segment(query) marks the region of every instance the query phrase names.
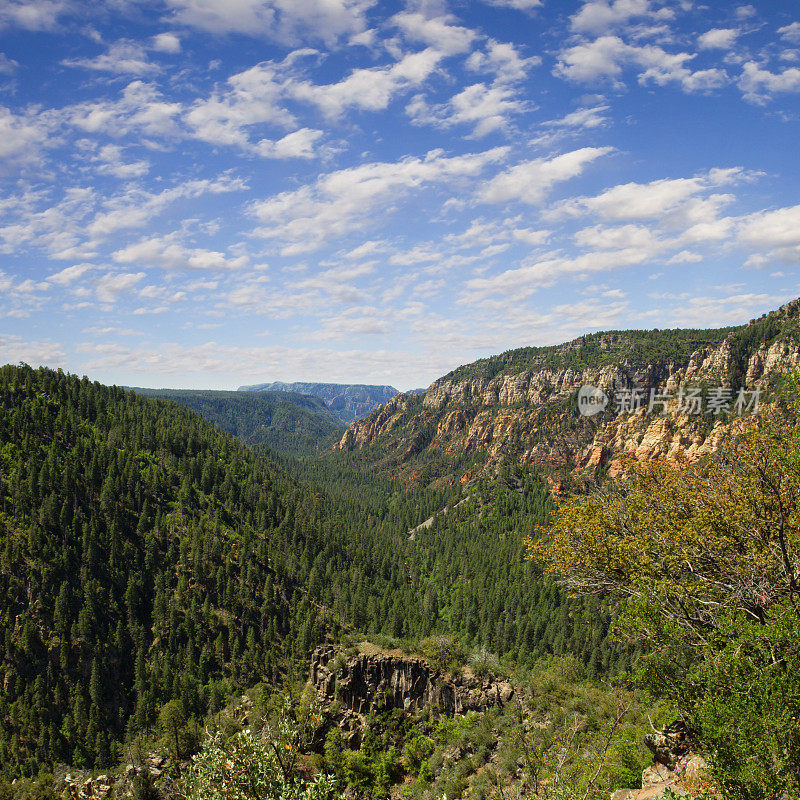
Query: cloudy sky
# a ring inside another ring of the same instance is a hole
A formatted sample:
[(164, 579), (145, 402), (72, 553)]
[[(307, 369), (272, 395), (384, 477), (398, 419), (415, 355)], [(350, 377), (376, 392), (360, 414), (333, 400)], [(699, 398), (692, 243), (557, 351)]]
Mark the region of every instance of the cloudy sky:
[(461, 363), (514, 347), (560, 342), (589, 331), (616, 328), (708, 327), (742, 323), (800, 294), (800, 5), (794, 0), (747, 5), (711, 0), (109, 0), (1, 0), (0, 10), (0, 361), (54, 365), (107, 382), (154, 386), (235, 388), (238, 384), (273, 379), (389, 383), (401, 389), (423, 386)]

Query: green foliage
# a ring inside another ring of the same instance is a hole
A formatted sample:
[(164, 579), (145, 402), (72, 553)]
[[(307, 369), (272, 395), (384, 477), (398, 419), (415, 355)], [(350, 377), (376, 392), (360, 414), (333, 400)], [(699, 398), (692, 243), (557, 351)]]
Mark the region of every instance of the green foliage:
[(321, 775), (309, 781), (286, 766), (287, 756), (281, 752), (282, 747), (291, 748), (290, 744), (265, 739), (245, 730), (224, 741), (219, 733), (208, 736), (200, 751), (193, 759), (185, 787), (187, 800), (327, 800), (332, 797), (336, 787), (336, 781), (328, 775)]
[(144, 396), (173, 401), (194, 411), (251, 447), (262, 446), (275, 453), (296, 456), (315, 455), (339, 438), (345, 426), (321, 399), (304, 394), (278, 391), (268, 392), (238, 392), (228, 391), (151, 389), (135, 388), (135, 392)]
[(662, 465), (631, 466), (625, 481), (592, 495), (565, 503), (549, 536), (534, 545), (535, 553), (580, 592), (609, 592), (624, 600), (619, 629), (649, 645), (638, 667), (638, 680), (656, 694), (673, 699), (707, 751), (715, 779), (725, 797), (738, 799), (795, 797), (800, 791), (800, 585), (800, 429), (795, 416), (763, 418), (760, 428), (743, 435), (708, 462), (679, 470)]
[(528, 370), (562, 370), (570, 368), (579, 370), (624, 362), (639, 364), (683, 362), (697, 349), (720, 344), (730, 333), (741, 331), (741, 328), (710, 329), (634, 330), (602, 332), (586, 335), (566, 344), (543, 347), (528, 347), (513, 350), (460, 367), (444, 376), (442, 380), (459, 381), (471, 379), (489, 379), (501, 374), (515, 374)]
[(162, 796), (161, 793), (156, 786), (148, 769), (142, 769), (137, 773), (132, 786), (132, 796), (133, 800), (161, 800)]
[(467, 661), (468, 650), (464, 644), (455, 637), (448, 635), (438, 635), (424, 639), (420, 644), (421, 650), (428, 660), (433, 668), (440, 671), (454, 673), (460, 671)]

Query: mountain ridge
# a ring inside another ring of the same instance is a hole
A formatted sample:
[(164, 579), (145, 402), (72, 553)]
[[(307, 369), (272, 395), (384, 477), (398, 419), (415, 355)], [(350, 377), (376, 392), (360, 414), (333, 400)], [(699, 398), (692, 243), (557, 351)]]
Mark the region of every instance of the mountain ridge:
[(312, 382), (288, 382), (276, 381), (267, 383), (240, 386), (237, 391), (242, 392), (289, 392), (317, 397), (345, 424), (349, 424), (369, 414), (377, 407), (398, 393), (397, 389), (390, 385), (343, 384)]
[(795, 300), (745, 325), (705, 330), (610, 331), (584, 336), (560, 345), (543, 348), (522, 348), (464, 365), (433, 382), (423, 397), (400, 394), (348, 429), (334, 449), (362, 453), (362, 460), (372, 461), (375, 467), (397, 471), (408, 479), (451, 484), (473, 478), (484, 466), (507, 459), (525, 465), (534, 465), (562, 473), (618, 466), (618, 457), (625, 452), (641, 461), (683, 454), (694, 460), (716, 449), (733, 424), (726, 417), (678, 414), (672, 408), (667, 414), (615, 413), (611, 406), (596, 416), (584, 417), (578, 413), (577, 390), (587, 384), (612, 394), (625, 389), (640, 388), (646, 403), (651, 389), (658, 393), (676, 392), (681, 385), (719, 386), (731, 391), (765, 389), (800, 362), (800, 300)]

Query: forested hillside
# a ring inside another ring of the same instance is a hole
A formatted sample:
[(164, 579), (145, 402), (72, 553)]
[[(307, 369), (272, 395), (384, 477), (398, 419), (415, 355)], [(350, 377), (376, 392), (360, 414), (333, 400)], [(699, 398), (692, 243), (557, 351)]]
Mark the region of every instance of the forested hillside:
[(398, 390), (391, 386), (384, 385), (340, 384), (305, 382), (288, 383), (277, 381), (276, 382), (248, 385), (239, 387), (239, 391), (256, 392), (286, 392), (311, 396), (322, 400), (341, 422), (348, 424), (369, 414), (378, 406), (397, 394)]
[(165, 706), (190, 726), (234, 692), (261, 681), (276, 686), (295, 663), (300, 669), (326, 629), (387, 635), (412, 640), (437, 632), (459, 634), (468, 646), (494, 648), (503, 658), (530, 663), (541, 653), (576, 651), (594, 668), (614, 661), (594, 601), (569, 601), (523, 557), (523, 535), (549, 514), (548, 493), (535, 477), (489, 485), (422, 534), (409, 539), (409, 530), (458, 494), (349, 491), (341, 474), (330, 496), (306, 486), (182, 406), (45, 369), (7, 366), (0, 369), (0, 538), (0, 623), (4, 634), (0, 654), (0, 768), (6, 775), (33, 774), (57, 761), (78, 766), (115, 764), (125, 741), (154, 727)]
[(345, 427), (343, 422), (319, 399), (311, 395), (279, 391), (247, 392), (196, 390), (149, 389), (134, 387), (136, 394), (173, 401), (189, 408), (251, 447), (265, 447), (271, 452), (292, 456), (304, 456), (318, 454), (322, 449), (329, 448)]

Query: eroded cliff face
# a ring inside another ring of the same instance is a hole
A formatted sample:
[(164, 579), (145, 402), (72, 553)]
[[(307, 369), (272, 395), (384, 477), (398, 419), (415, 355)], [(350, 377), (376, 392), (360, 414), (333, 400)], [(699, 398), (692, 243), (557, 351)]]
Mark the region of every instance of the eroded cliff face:
[[(650, 363), (623, 358), (594, 367), (506, 371), (491, 378), (441, 379), (431, 385), (423, 398), (400, 395), (348, 429), (337, 446), (341, 450), (374, 448), (376, 460), (383, 459), (401, 472), (413, 467), (414, 456), (429, 447), (457, 462), (459, 457), (475, 453), (490, 463), (504, 457), (557, 470), (588, 470), (612, 462), (612, 471), (621, 453), (642, 461), (682, 455), (693, 461), (718, 448), (731, 431), (742, 426), (744, 419), (723, 423), (714, 415), (677, 413), (674, 402), (665, 414), (647, 412), (647, 398), (652, 388), (659, 394), (675, 394), (680, 387), (694, 386), (766, 389), (777, 373), (787, 373), (800, 363), (800, 339), (796, 334), (796, 322), (800, 314), (800, 301), (792, 302), (750, 326), (730, 335), (718, 344), (700, 347), (681, 360), (656, 360)], [(622, 389), (635, 387), (644, 391), (644, 407), (635, 412), (618, 414), (614, 406), (593, 417), (582, 417), (577, 411), (576, 392), (583, 385), (594, 385), (614, 397)], [(613, 352), (620, 347), (620, 333), (599, 335), (599, 351)], [(779, 331), (766, 341), (757, 341), (766, 324)], [(564, 350), (577, 346), (570, 342)]]
[(432, 668), (424, 658), (380, 650), (369, 643), (362, 643), (356, 653), (348, 654), (340, 647), (329, 645), (318, 647), (312, 655), (309, 678), (325, 708), (329, 710), (337, 703), (340, 716), (339, 725), (356, 737), (364, 719), (370, 712), (389, 707), (412, 712), (427, 707), (435, 708), (450, 716), (471, 711), (485, 711), (494, 706), (503, 706), (512, 700), (515, 691), (509, 682), (478, 678), (467, 671), (461, 674), (449, 675)]

